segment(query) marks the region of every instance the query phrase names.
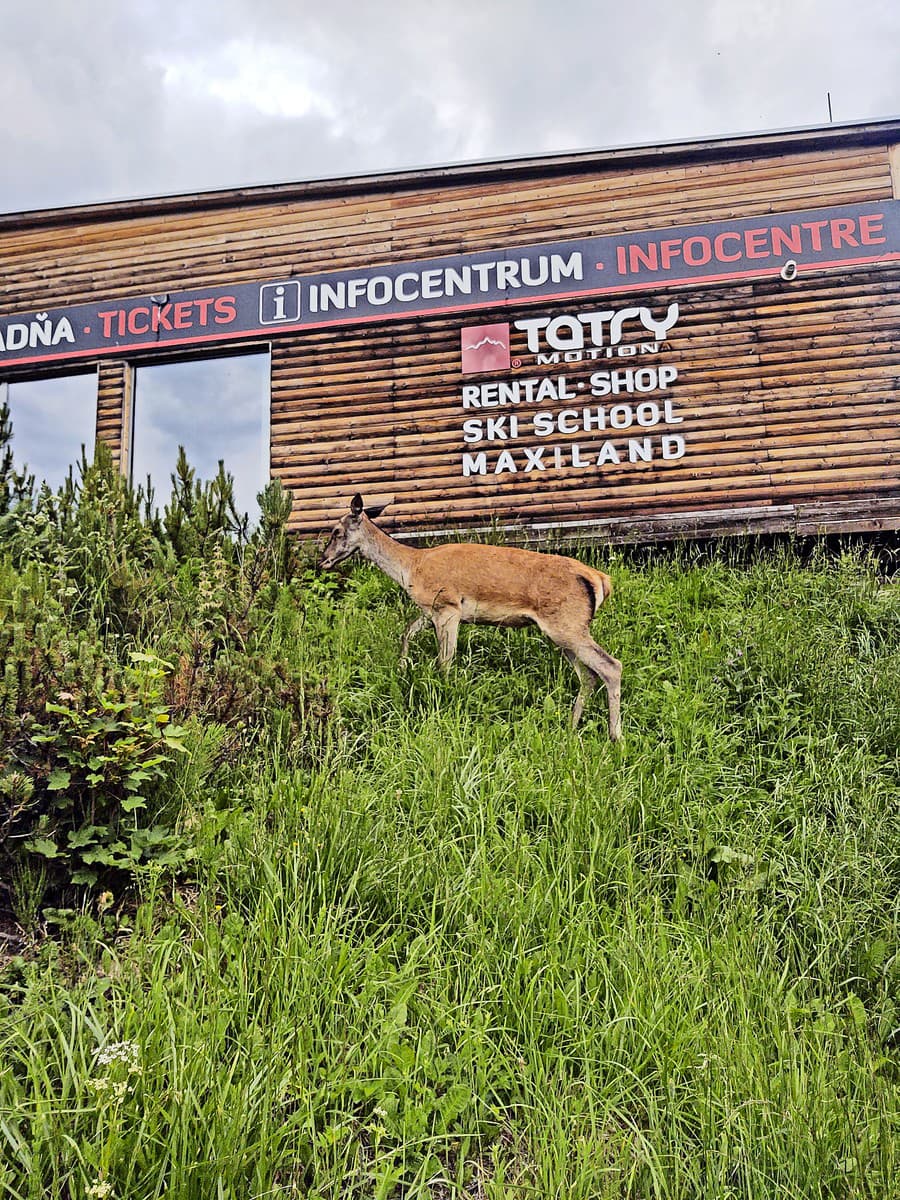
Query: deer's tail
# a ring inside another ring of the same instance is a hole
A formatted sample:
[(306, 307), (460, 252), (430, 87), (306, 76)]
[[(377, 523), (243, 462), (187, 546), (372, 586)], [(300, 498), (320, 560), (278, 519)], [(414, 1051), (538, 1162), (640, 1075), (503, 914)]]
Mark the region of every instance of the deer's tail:
[(604, 601), (612, 594), (613, 587), (611, 578), (604, 573), (582, 565), (579, 577), (587, 592), (592, 606), (592, 617), (596, 615)]

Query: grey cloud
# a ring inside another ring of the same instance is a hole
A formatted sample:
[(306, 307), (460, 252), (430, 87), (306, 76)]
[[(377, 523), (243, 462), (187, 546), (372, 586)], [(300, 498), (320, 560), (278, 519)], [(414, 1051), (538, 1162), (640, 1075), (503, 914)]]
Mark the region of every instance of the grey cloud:
[[(886, 116), (900, 110), (900, 8), (880, 0), (857, 0), (851, 8), (836, 0), (683, 0), (678, 5), (646, 0), (570, 0), (550, 6), (545, 0), (396, 0), (379, 4), (350, 0), (196, 0), (180, 6), (157, 0), (135, 5), (108, 0), (48, 0), (6, 11), (0, 55), (0, 104), (16, 117), (0, 125), (0, 211), (456, 161), (824, 122), (828, 89), (840, 121)], [(317, 99), (306, 111), (273, 112), (232, 75), (244, 57), (265, 72), (268, 55), (278, 68), (260, 87), (307, 86)]]

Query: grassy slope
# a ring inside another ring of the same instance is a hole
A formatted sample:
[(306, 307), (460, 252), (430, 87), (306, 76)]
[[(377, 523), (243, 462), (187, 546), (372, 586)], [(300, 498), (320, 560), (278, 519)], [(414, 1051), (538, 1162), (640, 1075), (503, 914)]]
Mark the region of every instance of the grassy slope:
[[(616, 593), (595, 632), (624, 663), (624, 745), (608, 744), (600, 695), (580, 738), (566, 728), (575, 677), (537, 634), (476, 629), (464, 632), (457, 669), (445, 682), (433, 668), (433, 639), (423, 636), (405, 676), (394, 665), (404, 609), (394, 587), (368, 568), (357, 569), (342, 597), (311, 596), (300, 628), (279, 627), (312, 678), (326, 677), (338, 707), (308, 770), (288, 769), (274, 746), (235, 772), (215, 796), (200, 747), (182, 783), (200, 849), (196, 885), (176, 893), (148, 879), (130, 937), (84, 917), (63, 949), (7, 971), (11, 1002), (0, 1001), (0, 1176), (11, 1197), (104, 1195), (198, 1197), (635, 1197), (894, 1197), (900, 1172), (898, 1100), (898, 773), (900, 734), (900, 599), (854, 560), (803, 568), (787, 553), (748, 566), (615, 563)], [(103, 1063), (96, 1048), (114, 1041), (135, 1044)]]

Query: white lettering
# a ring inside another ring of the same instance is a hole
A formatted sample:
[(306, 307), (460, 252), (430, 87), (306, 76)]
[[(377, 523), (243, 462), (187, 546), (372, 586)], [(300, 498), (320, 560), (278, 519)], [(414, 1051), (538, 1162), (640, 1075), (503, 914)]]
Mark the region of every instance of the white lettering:
[(458, 292), (465, 294), (470, 294), (472, 290), (471, 273), (471, 268), (463, 267), (458, 270), (449, 267), (445, 273), (446, 295), (451, 296)]
[(12, 323), (7, 326), (6, 331), (6, 344), (5, 348), (8, 350), (16, 350), (24, 348), (28, 343), (28, 329), (26, 325), (18, 323)]
[(583, 260), (580, 252), (573, 252), (567, 260), (558, 255), (551, 255), (550, 269), (553, 282), (559, 282), (565, 278), (583, 279)]
[(634, 385), (636, 390), (640, 392), (646, 392), (655, 390), (658, 385), (657, 373), (655, 369), (649, 368), (641, 368), (634, 372)]
[(381, 305), (389, 302), (392, 298), (392, 282), (390, 278), (386, 276), (376, 276), (369, 279), (366, 291), (367, 301), (373, 305)]
[(554, 432), (555, 426), (555, 418), (552, 412), (544, 411), (540, 411), (534, 414), (533, 425), (535, 435), (541, 437), (545, 437)]
[(565, 375), (555, 380), (551, 377), (533, 377), (519, 380), (503, 381), (491, 381), (479, 384), (466, 384), (461, 387), (461, 400), (463, 409), (473, 408), (518, 406), (523, 403), (531, 404), (559, 400), (571, 400), (577, 398), (577, 391), (569, 385)]
[(473, 474), (479, 474), (483, 475), (487, 473), (486, 453), (482, 451), (472, 455), (465, 452), (462, 456), (462, 473), (465, 478)]
[(603, 325), (612, 319), (615, 315), (614, 309), (584, 314), (579, 314), (579, 320), (589, 327), (592, 341), (595, 347), (603, 347)]
[(421, 276), (421, 294), (424, 299), (440, 298), (444, 293), (442, 276), (443, 272), (438, 269), (432, 269), (423, 272)]
[(540, 381), (537, 392), (536, 401), (540, 403), (550, 400), (566, 398), (568, 394), (565, 391), (565, 383), (563, 378), (563, 393), (559, 392), (556, 387), (553, 380), (548, 377)]
[[(546, 341), (555, 349), (563, 351), (570, 350), (581, 350), (584, 346), (584, 328), (575, 316), (562, 315), (550, 321), (546, 331)], [(569, 336), (564, 336), (567, 329)]]
[(649, 308), (640, 308), (641, 319), (645, 327), (657, 341), (664, 341), (667, 333), (677, 322), (679, 315), (679, 307), (676, 301), (668, 306), (666, 315), (658, 322)]
[(487, 263), (473, 264), (471, 269), (477, 275), (480, 290), (484, 292), (489, 290), (490, 284), (487, 277), (490, 270), (495, 264), (491, 262)]
[(590, 377), (591, 391), (593, 396), (605, 396), (611, 394), (645, 392), (667, 389), (677, 378), (677, 367), (651, 368), (647, 367), (636, 370), (629, 368), (613, 371), (600, 371), (592, 373)]
[(684, 456), (686, 450), (684, 438), (679, 435), (663, 435), (661, 440), (662, 448), (662, 459), (671, 460), (679, 459)]
[(638, 308), (632, 307), (620, 310), (614, 315), (610, 323), (610, 340), (611, 344), (618, 344), (622, 339), (622, 327), (625, 321), (633, 317), (639, 316), (642, 310)]
[(549, 276), (547, 257), (542, 255), (538, 257), (538, 270), (533, 273), (531, 261), (527, 258), (521, 259), (522, 279), (523, 284), (527, 286), (539, 286), (545, 283)]
[(71, 324), (68, 318), (62, 317), (58, 323), (54, 332), (52, 344), (57, 345), (60, 341), (64, 340), (70, 343), (74, 344), (76, 340)]
[[(503, 416), (488, 418), (486, 427), (485, 436), (486, 440), (507, 440), (510, 435), (507, 432), (507, 420), (514, 421), (518, 421), (514, 414), (510, 419), (505, 413)], [(511, 430), (512, 436), (516, 436), (515, 431)]]
[[(649, 343), (621, 345), (626, 323), (636, 320), (661, 343), (680, 317), (678, 303), (671, 303), (663, 316), (657, 317), (649, 307), (628, 307), (618, 310), (600, 310), (576, 314), (564, 314), (551, 318), (525, 318), (514, 322), (514, 327), (525, 333), (529, 351), (540, 356), (546, 349), (574, 356), (576, 351), (584, 349), (586, 332), (594, 350), (603, 350), (606, 339), (606, 329), (608, 325), (608, 355), (617, 352), (623, 355), (656, 352), (659, 346)], [(559, 361), (549, 358), (544, 361)]]
[(367, 288), (367, 280), (363, 278), (351, 279), (347, 286), (347, 302), (350, 308), (356, 307), (358, 299), (365, 295)]
[(42, 321), (32, 321), (30, 328), (30, 336), (29, 343), (32, 348), (41, 345), (47, 346), (51, 344), (51, 339), (53, 332), (52, 322), (48, 320)]
[(538, 318), (524, 319), (514, 322), (515, 328), (522, 330), (526, 333), (527, 343), (529, 351), (536, 354), (540, 349), (539, 331), (548, 325), (550, 318)]
[(346, 282), (339, 282), (336, 284), (323, 283), (320, 288), (321, 311), (326, 311), (330, 307), (342, 309), (346, 307)]
[(516, 262), (510, 261), (502, 261), (497, 264), (497, 288), (504, 290), (521, 286), (518, 276), (519, 266)]
[(641, 461), (649, 462), (652, 458), (652, 446), (650, 437), (646, 437), (642, 439), (633, 438), (629, 439), (628, 447), (629, 453), (629, 462), (634, 463)]
[[(408, 271), (397, 276), (395, 283), (396, 296), (400, 301), (405, 302), (413, 301), (419, 298), (418, 281), (416, 274)], [(407, 282), (411, 283), (409, 289), (407, 287)]]

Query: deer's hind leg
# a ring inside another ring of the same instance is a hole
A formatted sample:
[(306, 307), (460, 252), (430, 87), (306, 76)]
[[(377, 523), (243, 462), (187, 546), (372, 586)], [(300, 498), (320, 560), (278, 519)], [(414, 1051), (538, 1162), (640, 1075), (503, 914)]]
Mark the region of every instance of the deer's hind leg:
[(615, 742), (621, 738), (621, 720), (620, 716), (622, 664), (595, 642), (592, 638), (588, 637), (587, 641), (577, 650), (578, 656), (587, 669), (599, 676), (603, 682), (607, 691), (609, 715), (608, 725), (610, 739)]
[(565, 634), (542, 626), (542, 631), (557, 645), (578, 674), (581, 687), (572, 712), (572, 727), (577, 728), (582, 716), (585, 704), (598, 682), (602, 680), (607, 692), (609, 712), (609, 736), (614, 742), (621, 737), (620, 703), (621, 663), (596, 643), (586, 629), (581, 636)]
[(580, 689), (574, 704), (571, 717), (571, 727), (576, 730), (579, 724), (587, 701), (594, 690), (599, 680), (599, 675), (589, 667), (571, 650), (563, 650), (564, 655), (575, 671), (579, 679)]

